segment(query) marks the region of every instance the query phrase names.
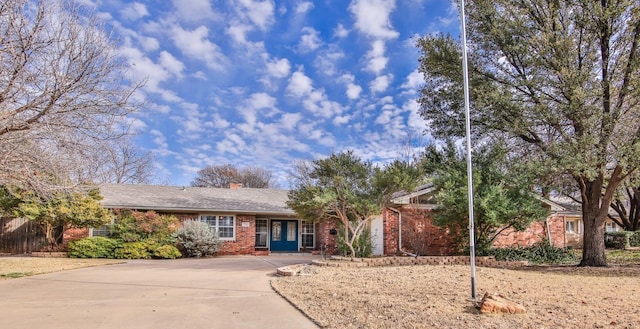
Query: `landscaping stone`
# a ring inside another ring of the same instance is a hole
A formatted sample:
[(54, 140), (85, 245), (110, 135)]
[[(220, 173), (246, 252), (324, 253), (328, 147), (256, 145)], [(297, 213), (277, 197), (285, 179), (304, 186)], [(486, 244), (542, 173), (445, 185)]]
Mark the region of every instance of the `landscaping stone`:
[(480, 312), (484, 314), (517, 314), (526, 313), (525, 307), (515, 302), (510, 300), (503, 296), (499, 294), (491, 294), (488, 292), (486, 292), (481, 301), (480, 308)]

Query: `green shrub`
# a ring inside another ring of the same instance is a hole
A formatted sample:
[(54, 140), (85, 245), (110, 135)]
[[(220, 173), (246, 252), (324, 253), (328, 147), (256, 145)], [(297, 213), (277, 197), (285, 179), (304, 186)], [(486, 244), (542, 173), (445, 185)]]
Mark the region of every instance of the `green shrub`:
[(626, 232), (622, 231), (620, 232), (605, 232), (605, 247), (612, 249), (626, 249), (629, 245), (629, 237), (631, 232)]
[[(352, 245), (355, 251), (355, 257), (370, 257), (373, 253), (373, 243), (371, 237), (371, 233), (370, 229), (363, 230), (358, 238), (354, 240), (353, 245)], [(337, 238), (337, 249), (339, 254), (344, 256), (351, 255), (351, 252), (348, 246), (345, 242), (344, 237), (344, 229), (339, 228)]]
[(182, 255), (180, 251), (174, 246), (170, 245), (162, 245), (154, 250), (153, 253), (153, 257), (155, 258), (166, 259), (173, 259), (180, 258)]
[(70, 242), (68, 248), (68, 256), (74, 258), (114, 258), (114, 251), (119, 245), (118, 241), (109, 238), (101, 237), (93, 237), (87, 238)]
[(513, 261), (528, 261), (534, 264), (565, 264), (578, 262), (575, 253), (571, 250), (563, 248), (559, 248), (551, 245), (545, 240), (527, 247), (520, 247), (498, 248), (488, 250), (488, 254), (495, 256), (496, 260)]
[(640, 231), (635, 231), (629, 238), (629, 245), (632, 247), (640, 247)]
[(152, 258), (148, 248), (150, 246), (144, 242), (123, 242), (119, 247), (115, 249), (114, 256), (118, 259), (147, 259)]
[(208, 224), (200, 221), (189, 220), (184, 222), (183, 227), (177, 230), (172, 236), (176, 241), (178, 247), (186, 257), (199, 257), (215, 255), (222, 243), (217, 234), (213, 232)]

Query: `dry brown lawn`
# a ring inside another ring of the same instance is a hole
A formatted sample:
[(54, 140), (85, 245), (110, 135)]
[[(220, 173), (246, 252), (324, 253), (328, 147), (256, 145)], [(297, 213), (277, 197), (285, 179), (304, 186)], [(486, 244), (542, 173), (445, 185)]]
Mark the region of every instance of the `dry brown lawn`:
[(535, 267), (524, 270), (515, 270), (491, 268), (477, 268), (476, 277), (478, 302), (485, 292), (499, 293), (526, 307), (528, 313), (517, 315), (480, 315), (471, 299), (470, 276), (470, 266), (415, 266), (373, 267), (325, 267), (311, 266), (304, 269), (305, 275), (275, 278), (272, 282), (272, 287), (322, 327), (331, 328), (550, 328), (640, 328), (640, 267), (580, 268), (572, 267)]
[[(479, 315), (470, 298), (470, 271), (468, 266), (413, 266), (378, 267), (328, 267), (306, 266), (301, 276), (277, 277), (272, 280), (273, 288), (323, 328), (488, 328), (640, 328), (640, 266), (599, 268), (553, 267), (529, 267), (517, 270), (478, 267), (476, 277), (478, 302), (485, 292), (499, 293), (525, 306), (528, 313), (519, 315)], [(4, 279), (99, 265), (122, 263), (121, 260), (20, 257), (0, 257), (0, 279)]]
[(60, 271), (101, 265), (123, 263), (123, 260), (103, 259), (84, 259), (62, 258), (18, 257), (0, 257), (0, 280), (33, 275)]

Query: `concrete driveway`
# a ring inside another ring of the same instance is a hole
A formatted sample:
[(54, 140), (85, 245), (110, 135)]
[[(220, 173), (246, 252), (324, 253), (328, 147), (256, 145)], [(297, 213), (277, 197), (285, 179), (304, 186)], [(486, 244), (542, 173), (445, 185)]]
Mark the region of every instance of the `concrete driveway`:
[(310, 262), (313, 257), (307, 254), (289, 254), (264, 256), (231, 256), (206, 259), (156, 260), (135, 260), (123, 264), (102, 266), (0, 281), (0, 328), (45, 328), (49, 329), (64, 328), (118, 328), (298, 328), (317, 328), (317, 326), (271, 289), (269, 281), (274, 275), (277, 267)]

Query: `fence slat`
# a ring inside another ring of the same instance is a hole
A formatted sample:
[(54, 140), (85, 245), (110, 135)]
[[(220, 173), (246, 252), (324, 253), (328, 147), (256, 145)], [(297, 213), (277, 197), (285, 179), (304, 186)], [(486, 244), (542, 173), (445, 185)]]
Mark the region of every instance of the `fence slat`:
[(36, 251), (46, 244), (46, 240), (39, 226), (25, 218), (12, 218), (0, 217), (0, 252), (4, 253), (19, 254), (31, 253), (32, 251)]

